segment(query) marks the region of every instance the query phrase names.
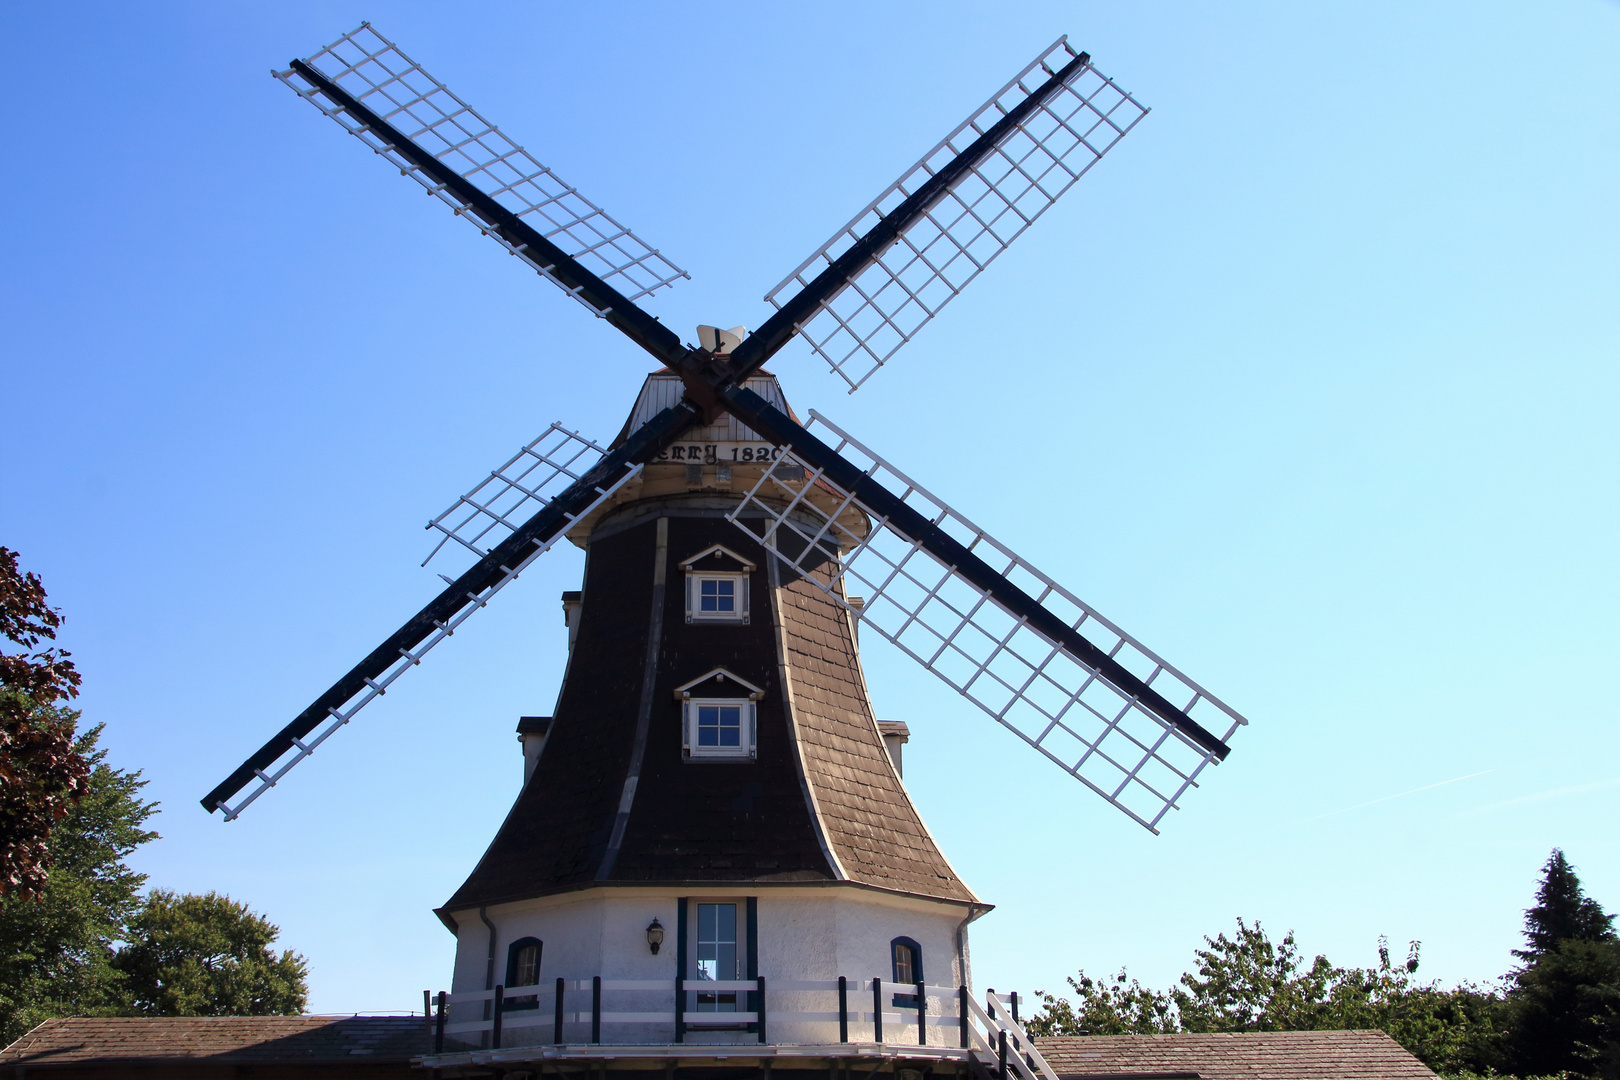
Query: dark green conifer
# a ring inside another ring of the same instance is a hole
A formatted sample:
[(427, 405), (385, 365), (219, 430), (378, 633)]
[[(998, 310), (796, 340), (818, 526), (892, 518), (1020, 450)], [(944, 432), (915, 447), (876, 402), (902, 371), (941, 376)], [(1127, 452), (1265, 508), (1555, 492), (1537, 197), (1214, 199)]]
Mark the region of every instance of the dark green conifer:
[(1525, 927), (1528, 949), (1513, 951), (1515, 955), (1528, 964), (1557, 951), (1559, 944), (1566, 940), (1615, 941), (1616, 936), (1612, 926), (1615, 916), (1604, 913), (1598, 903), (1585, 895), (1577, 875), (1561, 849), (1554, 848), (1543, 869), (1543, 879), (1536, 895), (1537, 903), (1526, 912)]

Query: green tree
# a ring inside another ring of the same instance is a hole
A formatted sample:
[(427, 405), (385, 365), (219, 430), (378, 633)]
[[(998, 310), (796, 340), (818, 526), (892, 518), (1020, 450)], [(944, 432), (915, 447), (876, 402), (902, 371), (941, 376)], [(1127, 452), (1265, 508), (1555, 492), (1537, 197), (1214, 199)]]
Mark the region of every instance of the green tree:
[(1605, 914), (1597, 902), (1586, 896), (1577, 875), (1561, 850), (1555, 849), (1544, 866), (1535, 905), (1526, 912), (1525, 931), (1528, 948), (1514, 952), (1526, 963), (1512, 975), (1513, 984), (1508, 994), (1509, 1058), (1515, 1069), (1528, 1074), (1566, 1073), (1578, 1077), (1620, 1078), (1620, 944), (1612, 925), (1614, 916)]
[(51, 858), (47, 842), (53, 828), (88, 791), (90, 765), (73, 749), (74, 724), (56, 704), (77, 695), (80, 677), (65, 651), (38, 648), (43, 641), (54, 640), (62, 617), (45, 603), (46, 593), (37, 575), (19, 573), (16, 552), (0, 546), (0, 636), (24, 648), (22, 653), (0, 654), (0, 896), (35, 896), (45, 885)]
[(1040, 1011), (1026, 1022), (1026, 1030), (1033, 1036), (1102, 1034), (1149, 1034), (1179, 1031), (1174, 1002), (1169, 995), (1144, 987), (1122, 969), (1110, 979), (1096, 980), (1081, 972), (1067, 980), (1075, 995), (1074, 1001), (1037, 991), (1036, 996), (1043, 1003)]
[(1466, 983), (1450, 988), (1414, 980), (1419, 964), (1419, 942), (1411, 942), (1405, 963), (1392, 964), (1385, 939), (1379, 939), (1379, 967), (1339, 969), (1329, 997), (1323, 1027), (1334, 1029), (1381, 1029), (1436, 1071), (1448, 1075), (1493, 1070), (1502, 1062), (1503, 998), (1496, 990)]
[(1530, 964), (1557, 951), (1560, 944), (1566, 940), (1613, 941), (1617, 939), (1613, 927), (1614, 915), (1605, 914), (1597, 902), (1586, 896), (1578, 876), (1561, 849), (1554, 848), (1543, 868), (1543, 876), (1536, 895), (1536, 904), (1525, 912), (1525, 932), (1528, 948), (1514, 951), (1514, 955)]
[(1306, 1030), (1319, 1029), (1328, 1016), (1327, 1001), (1340, 972), (1321, 954), (1306, 964), (1291, 930), (1274, 946), (1257, 920), (1251, 927), (1240, 918), (1236, 936), (1229, 939), (1223, 932), (1213, 939), (1205, 937), (1207, 947), (1196, 951), (1198, 970), (1181, 976), (1181, 987), (1171, 991), (1183, 1030), (1195, 1032)]
[(1027, 1026), (1032, 1035), (1051, 1035), (1364, 1029), (1381, 1028), (1436, 1071), (1450, 1074), (1491, 1071), (1499, 1063), (1503, 1000), (1496, 992), (1467, 984), (1452, 989), (1415, 981), (1420, 943), (1412, 942), (1404, 963), (1392, 963), (1386, 941), (1380, 938), (1377, 968), (1340, 968), (1319, 955), (1307, 961), (1291, 932), (1273, 943), (1259, 922), (1250, 924), (1239, 918), (1235, 936), (1217, 935), (1195, 952), (1196, 970), (1183, 975), (1179, 985), (1163, 992), (1144, 987), (1122, 970), (1110, 980), (1097, 981), (1082, 973), (1068, 981), (1076, 996), (1071, 1000), (1037, 992), (1043, 1006)]
[(130, 943), (113, 959), (113, 966), (125, 976), (135, 1012), (146, 1015), (199, 1016), (295, 1014), (302, 1011), (307, 997), (306, 959), (290, 950), (278, 955), (270, 948), (280, 929), (242, 904), (215, 893), (184, 896), (156, 889), (129, 925)]
[[(127, 1011), (122, 978), (111, 965), (115, 943), (122, 938), (127, 919), (140, 907), (139, 892), (146, 878), (127, 867), (123, 859), (140, 844), (158, 836), (142, 827), (157, 807), (138, 797), (145, 784), (139, 774), (108, 767), (105, 752), (96, 746), (103, 728), (98, 725), (77, 736), (69, 746), (89, 766), (85, 793), (55, 826), (48, 841), (54, 861), (42, 886), (28, 896), (15, 892), (0, 898), (0, 1043), (8, 1043), (45, 1018), (68, 1015), (103, 1015)], [(50, 721), (72, 733), (79, 714), (58, 708)]]

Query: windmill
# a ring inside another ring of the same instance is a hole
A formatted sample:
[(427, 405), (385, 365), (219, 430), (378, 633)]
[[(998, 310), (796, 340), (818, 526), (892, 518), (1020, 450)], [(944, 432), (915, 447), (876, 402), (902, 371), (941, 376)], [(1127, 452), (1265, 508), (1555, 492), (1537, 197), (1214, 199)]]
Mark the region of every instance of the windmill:
[[(960, 998), (962, 1046), (970, 1044), (966, 924), (987, 910), (940, 854), (899, 781), (898, 730), (875, 721), (856, 650), (856, 628), (886, 639), (1066, 772), (1152, 832), (1209, 765), (1225, 758), (1240, 715), (818, 411), (802, 425), (764, 363), (798, 337), (854, 392), (1129, 131), (1148, 111), (1060, 38), (765, 295), (776, 311), (757, 329), (700, 327), (693, 346), (637, 305), (688, 275), (523, 150), (370, 26), (365, 25), (275, 76), (431, 194), (657, 360), (621, 433), (605, 446), (556, 423), (430, 523), (441, 548), (463, 549), (474, 562), (254, 754), (202, 800), (232, 820), (565, 536), (588, 552), (584, 589), (564, 595), (571, 653), (554, 717), (524, 718), (525, 787), (482, 861), (439, 914), (458, 937), (456, 994), (482, 1008), (483, 1046), (501, 1047), (502, 1017), (540, 1032), (539, 1000), (550, 997), (553, 1044), (563, 1045), (584, 1013), (564, 1011), (567, 987), (594, 981), (590, 1042), (669, 1042), (661, 1006), (619, 1012), (628, 1035), (601, 1037), (603, 973), (630, 995), (655, 993), (641, 973), (673, 971), (675, 1041), (766, 1041), (764, 969), (806, 983), (876, 959), (911, 992), (886, 1001), (876, 980), (870, 1013), (849, 1013), (844, 977), (838, 980), (839, 1033), (847, 1041), (851, 1014), (881, 1045), (889, 1009), (916, 1010), (915, 1046), (926, 1045), (930, 973), (947, 967)], [(799, 1011), (798, 1043), (825, 1039), (828, 1011)], [(838, 927), (807, 953), (807, 925)], [(657, 960), (666, 929), (677, 937), (674, 955)], [(506, 979), (498, 978), (497, 943), (506, 945)]]

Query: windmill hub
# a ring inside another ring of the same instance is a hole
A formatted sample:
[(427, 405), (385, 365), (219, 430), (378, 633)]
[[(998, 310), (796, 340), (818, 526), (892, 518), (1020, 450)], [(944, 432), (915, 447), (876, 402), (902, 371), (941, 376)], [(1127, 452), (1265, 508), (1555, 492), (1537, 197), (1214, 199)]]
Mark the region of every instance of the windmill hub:
[(700, 347), (717, 356), (730, 354), (740, 344), (747, 335), (747, 327), (739, 326), (726, 330), (707, 325), (698, 325), (697, 330)]

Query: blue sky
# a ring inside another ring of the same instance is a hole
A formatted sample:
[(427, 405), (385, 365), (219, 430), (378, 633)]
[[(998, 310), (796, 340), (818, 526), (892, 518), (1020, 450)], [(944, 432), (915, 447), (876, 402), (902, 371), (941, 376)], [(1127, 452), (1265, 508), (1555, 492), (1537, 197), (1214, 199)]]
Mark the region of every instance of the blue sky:
[(911, 724), (907, 785), (958, 870), (997, 910), (974, 929), (980, 986), (1056, 989), (1074, 969), (1130, 971), (1162, 986), (1184, 970), (1200, 937), (1253, 917), (1342, 963), (1373, 963), (1377, 935), (1424, 941), (1423, 974), (1450, 981), (1502, 974), (1543, 859), (1562, 844), (1599, 900), (1620, 908), (1620, 730), (1615, 722), (1616, 458), (1620, 6), (1610, 2), (1288, 4), (596, 4), (364, 5), (338, 1), (268, 5), (6, 5), (0, 12), (10, 167), (1, 174), (0, 353), (6, 396), (0, 538), (46, 579), (115, 764), (145, 770), (163, 838), (135, 858), (161, 887), (227, 891), (268, 914), (311, 961), (314, 1011), (405, 1010), (448, 982), (452, 940), (432, 915), (480, 855), (521, 780), (515, 717), (551, 711), (565, 644), (558, 593), (578, 586), (580, 555), (560, 548), (236, 823), (204, 815), (196, 799), (437, 590), (422, 523), (555, 419), (604, 438), (618, 430), (648, 363), (640, 351), (515, 264), (267, 75), (368, 18), (543, 160), (693, 273), (647, 306), (673, 326), (759, 324), (765, 291), (1060, 32), (1154, 111), (1106, 160), (855, 397), (797, 349), (772, 364), (796, 408), (818, 407), (1250, 717), (1230, 757), (1152, 838), (876, 641), (865, 658), (880, 714)]

